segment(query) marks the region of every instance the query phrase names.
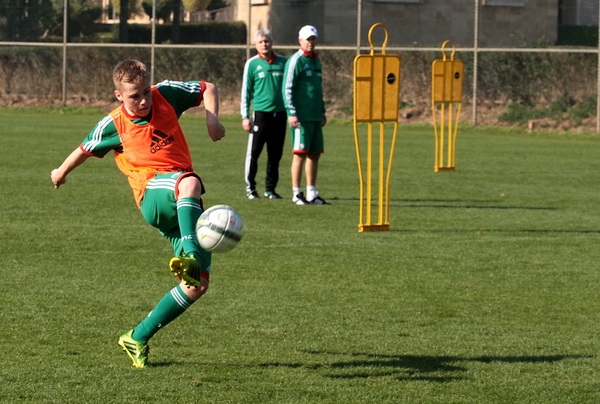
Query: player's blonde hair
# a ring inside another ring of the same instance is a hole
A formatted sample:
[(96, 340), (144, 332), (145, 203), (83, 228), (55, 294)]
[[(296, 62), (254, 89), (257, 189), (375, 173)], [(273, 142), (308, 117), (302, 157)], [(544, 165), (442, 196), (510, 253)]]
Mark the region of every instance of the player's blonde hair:
[(150, 74), (145, 64), (138, 60), (132, 59), (127, 59), (118, 63), (113, 70), (113, 81), (116, 89), (120, 90), (123, 83), (128, 83), (139, 84), (150, 79)]

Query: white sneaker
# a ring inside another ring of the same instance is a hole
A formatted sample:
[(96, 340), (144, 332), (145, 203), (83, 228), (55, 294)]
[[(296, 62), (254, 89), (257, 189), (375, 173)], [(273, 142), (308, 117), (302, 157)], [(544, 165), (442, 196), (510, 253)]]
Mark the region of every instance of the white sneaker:
[(310, 203), (306, 200), (306, 199), (303, 192), (299, 192), (299, 193), (293, 196), (292, 201), (294, 204), (299, 205), (306, 205)]

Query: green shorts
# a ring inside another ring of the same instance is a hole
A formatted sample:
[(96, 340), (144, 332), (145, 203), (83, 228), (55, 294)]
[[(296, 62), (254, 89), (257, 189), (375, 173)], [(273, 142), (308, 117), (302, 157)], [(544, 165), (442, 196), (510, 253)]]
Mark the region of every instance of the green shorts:
[(319, 154), (324, 152), (324, 144), (322, 126), (322, 122), (318, 121), (304, 121), (296, 128), (291, 128), (292, 148), (293, 153), (298, 154)]
[[(177, 213), (177, 203), (175, 192), (179, 181), (183, 178), (190, 175), (198, 176), (194, 173), (174, 172), (175, 173), (158, 174), (148, 182), (141, 204), (141, 212), (145, 220), (171, 242), (175, 256), (180, 256), (183, 252), (183, 248)], [(201, 256), (196, 258), (199, 262), (202, 268), (210, 268), (211, 264), (211, 253), (204, 250), (198, 245), (198, 250)]]

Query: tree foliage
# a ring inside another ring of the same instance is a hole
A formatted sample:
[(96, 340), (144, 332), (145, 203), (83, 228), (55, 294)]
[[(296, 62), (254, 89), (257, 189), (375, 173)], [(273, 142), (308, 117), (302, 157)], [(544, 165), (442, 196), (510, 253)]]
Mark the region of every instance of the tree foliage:
[[(171, 14), (173, 10), (173, 0), (156, 0), (156, 18), (168, 22), (171, 20)], [(148, 16), (152, 17), (152, 12), (153, 0), (143, 0), (141, 5), (144, 11)]]
[(31, 0), (27, 1), (5, 0), (0, 0), (0, 39), (11, 41), (29, 41), (39, 39), (48, 28), (53, 25), (55, 12), (51, 0)]
[[(141, 0), (128, 0), (127, 6), (128, 12), (128, 18), (138, 15), (142, 15), (144, 10), (140, 1)], [(121, 8), (121, 0), (111, 0), (111, 3), (114, 9), (118, 12)], [(152, 4), (150, 0), (150, 8)]]
[[(41, 39), (62, 36), (64, 27), (64, 0), (0, 0), (0, 41), (37, 41)], [(93, 33), (94, 22), (101, 16), (102, 11), (96, 0), (68, 0), (69, 9), (67, 39), (71, 41)], [(156, 6), (156, 17), (166, 22), (172, 22), (172, 14), (183, 7), (186, 11), (193, 13), (203, 11), (209, 11), (214, 20), (214, 11), (231, 5), (231, 0), (155, 0)], [(126, 10), (127, 18), (144, 13), (151, 17), (153, 0), (111, 0), (112, 7), (119, 12)], [(177, 27), (174, 28), (173, 40), (177, 43)], [(125, 8), (121, 7), (121, 1), (126, 1)], [(127, 29), (126, 21), (123, 28)], [(173, 22), (178, 24), (179, 20)]]
[(208, 11), (212, 11), (217, 10), (228, 7), (231, 3), (231, 0), (211, 0), (209, 4), (206, 9)]
[[(64, 2), (60, 0), (30, 0), (26, 1), (8, 0), (0, 0), (0, 39), (8, 41), (36, 41), (49, 36), (62, 36), (64, 27)], [(101, 8), (92, 0), (70, 0), (68, 12), (68, 40), (91, 33), (94, 21), (101, 16)]]
[(231, 0), (211, 0), (206, 10), (210, 12), (210, 14), (211, 20), (215, 20), (217, 12), (216, 11), (229, 6), (231, 4)]
[[(166, 22), (170, 23), (174, 5), (175, 5), (173, 0), (156, 0), (156, 15), (157, 19), (161, 19)], [(182, 3), (186, 11), (193, 13), (203, 11), (207, 9), (211, 3), (211, 0), (182, 0)], [(151, 17), (152, 15), (152, 8), (153, 0), (142, 0), (142, 6), (146, 14)]]
[(206, 10), (209, 5), (210, 2), (211, 4), (211, 0), (183, 0), (183, 4), (186, 11), (193, 13), (202, 11)]
[(102, 10), (96, 3), (91, 0), (69, 0), (68, 40), (71, 40), (81, 36), (88, 35), (94, 32), (94, 23), (101, 15)]

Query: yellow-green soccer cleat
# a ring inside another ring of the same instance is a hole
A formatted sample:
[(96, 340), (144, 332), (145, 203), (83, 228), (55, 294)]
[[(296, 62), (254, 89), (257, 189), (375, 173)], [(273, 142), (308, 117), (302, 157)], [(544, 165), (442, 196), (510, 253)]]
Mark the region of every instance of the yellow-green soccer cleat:
[(143, 368), (147, 366), (148, 356), (150, 350), (148, 345), (135, 340), (132, 337), (133, 329), (119, 337), (118, 344), (123, 350), (130, 358), (133, 362), (133, 366), (137, 368)]
[(188, 287), (196, 287), (200, 286), (200, 275), (201, 269), (200, 265), (194, 257), (193, 255), (185, 255), (185, 254), (179, 257), (175, 257), (171, 259), (169, 264), (170, 270), (174, 275), (182, 279)]

